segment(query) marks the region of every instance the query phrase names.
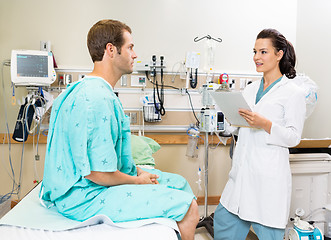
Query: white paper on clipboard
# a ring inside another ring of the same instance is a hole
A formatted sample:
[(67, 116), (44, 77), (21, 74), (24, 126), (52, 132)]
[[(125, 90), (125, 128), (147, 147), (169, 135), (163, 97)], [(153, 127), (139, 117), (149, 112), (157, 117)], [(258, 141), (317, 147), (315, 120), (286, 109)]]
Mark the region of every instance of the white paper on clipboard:
[(239, 115), (238, 111), (241, 107), (243, 109), (252, 110), (251, 109), (244, 98), (241, 92), (227, 92), (223, 91), (225, 92), (210, 92), (210, 93), (216, 104), (220, 109), (229, 123), (234, 126), (245, 127), (250, 127), (249, 125), (244, 118)]

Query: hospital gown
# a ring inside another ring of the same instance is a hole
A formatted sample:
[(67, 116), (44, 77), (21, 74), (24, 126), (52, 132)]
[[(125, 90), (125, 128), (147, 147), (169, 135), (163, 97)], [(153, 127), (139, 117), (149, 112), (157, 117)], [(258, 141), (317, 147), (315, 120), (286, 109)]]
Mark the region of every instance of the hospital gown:
[(106, 187), (97, 184), (85, 178), (91, 171), (112, 172), (117, 170), (132, 176), (137, 176), (137, 170), (131, 154), (131, 136), (129, 119), (124, 113), (122, 106), (118, 98), (114, 93), (112, 88), (104, 79), (96, 77), (87, 77), (80, 81), (72, 84), (54, 101), (50, 120), (43, 181), (40, 196), (45, 205), (54, 204), (60, 213), (69, 218), (79, 221), (83, 221), (97, 214), (103, 214), (109, 217), (114, 222), (130, 221), (149, 218), (163, 217), (181, 221), (185, 215), (193, 199), (195, 198), (187, 181), (181, 176), (152, 169), (144, 170), (159, 175), (159, 185), (151, 184), (134, 185), (130, 184)]

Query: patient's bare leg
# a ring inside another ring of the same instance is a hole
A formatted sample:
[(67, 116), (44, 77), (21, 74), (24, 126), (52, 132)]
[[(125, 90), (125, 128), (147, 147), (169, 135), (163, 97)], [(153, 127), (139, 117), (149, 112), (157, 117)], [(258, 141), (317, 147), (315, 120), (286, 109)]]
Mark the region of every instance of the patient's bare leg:
[(199, 221), (199, 217), (198, 206), (196, 200), (193, 199), (193, 200), (186, 214), (182, 220), (183, 221), (178, 222), (178, 226), (181, 234), (182, 240), (194, 240), (195, 230), (197, 225)]

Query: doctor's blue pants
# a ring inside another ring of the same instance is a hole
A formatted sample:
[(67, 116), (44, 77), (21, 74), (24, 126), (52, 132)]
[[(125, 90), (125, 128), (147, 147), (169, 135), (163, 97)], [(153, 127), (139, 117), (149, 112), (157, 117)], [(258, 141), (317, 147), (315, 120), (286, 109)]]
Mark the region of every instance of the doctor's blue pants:
[(280, 229), (264, 226), (260, 224), (243, 220), (238, 217), (238, 216), (231, 213), (226, 209), (220, 203), (217, 208), (214, 214), (214, 240), (245, 240), (251, 226), (253, 227), (254, 231), (260, 240), (283, 240), (285, 229)]

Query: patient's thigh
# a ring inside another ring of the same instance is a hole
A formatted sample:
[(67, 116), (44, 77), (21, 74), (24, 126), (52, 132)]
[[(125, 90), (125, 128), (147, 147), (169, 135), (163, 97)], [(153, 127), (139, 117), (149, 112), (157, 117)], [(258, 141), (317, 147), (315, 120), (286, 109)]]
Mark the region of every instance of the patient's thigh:
[(160, 184), (146, 184), (144, 185), (123, 185), (109, 188), (109, 189), (95, 198), (95, 205), (91, 208), (95, 208), (96, 214), (104, 214), (106, 215), (115, 222), (129, 221), (150, 218), (157, 218), (161, 217), (173, 219), (180, 222), (188, 210), (194, 197), (194, 195), (190, 193)]

